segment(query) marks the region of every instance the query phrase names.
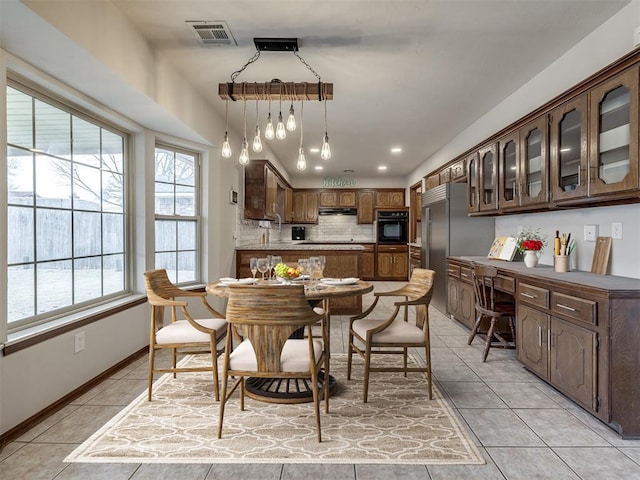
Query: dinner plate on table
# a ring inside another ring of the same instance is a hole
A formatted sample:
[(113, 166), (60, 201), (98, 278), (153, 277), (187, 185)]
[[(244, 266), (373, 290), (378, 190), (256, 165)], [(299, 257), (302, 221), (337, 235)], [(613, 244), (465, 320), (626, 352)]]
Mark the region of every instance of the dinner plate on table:
[(323, 278), (321, 281), (322, 284), (334, 286), (338, 286), (351, 285), (355, 284), (359, 282), (359, 278), (351, 277), (345, 278)]
[(250, 277), (240, 279), (225, 277), (219, 280), (220, 285), (227, 286), (233, 284), (248, 285), (255, 284), (258, 280)]

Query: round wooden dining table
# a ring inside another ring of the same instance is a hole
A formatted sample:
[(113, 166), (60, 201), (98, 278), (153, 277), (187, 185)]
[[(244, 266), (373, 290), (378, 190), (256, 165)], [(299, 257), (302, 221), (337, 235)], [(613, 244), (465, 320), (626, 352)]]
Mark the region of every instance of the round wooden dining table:
[[(248, 378), (245, 385), (247, 395), (257, 400), (274, 403), (298, 403), (313, 402), (311, 387), (306, 380), (283, 381), (279, 379)], [(330, 328), (330, 320), (329, 299), (336, 298), (363, 295), (373, 290), (373, 285), (359, 279), (357, 282), (349, 284), (329, 285), (321, 283), (313, 286), (305, 286), (305, 296), (313, 307), (320, 306), (327, 314), (328, 324)], [(206, 290), (211, 295), (221, 297), (228, 297), (229, 293), (228, 284), (221, 282), (215, 282), (207, 285)], [(319, 379), (319, 391), (322, 392), (324, 381), (330, 381), (329, 390), (330, 394), (334, 393), (338, 386), (334, 377), (321, 372)], [(330, 358), (330, 335), (327, 335), (327, 343), (326, 348)], [(275, 279), (270, 282), (277, 282)]]

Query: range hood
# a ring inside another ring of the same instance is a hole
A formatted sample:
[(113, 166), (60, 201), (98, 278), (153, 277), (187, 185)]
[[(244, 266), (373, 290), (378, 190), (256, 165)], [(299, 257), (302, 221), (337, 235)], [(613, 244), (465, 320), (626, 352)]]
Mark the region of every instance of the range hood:
[(329, 207), (320, 207), (318, 211), (319, 215), (356, 215), (357, 213), (356, 208), (351, 208)]

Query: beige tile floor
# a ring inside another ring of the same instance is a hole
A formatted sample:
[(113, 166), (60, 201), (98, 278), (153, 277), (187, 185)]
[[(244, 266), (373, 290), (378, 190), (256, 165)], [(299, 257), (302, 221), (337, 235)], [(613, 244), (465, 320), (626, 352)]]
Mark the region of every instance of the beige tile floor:
[[(461, 418), (485, 457), (486, 465), (454, 466), (351, 465), (245, 464), (236, 465), (170, 464), (64, 464), (63, 458), (145, 389), (146, 357), (128, 366), (39, 424), (0, 452), (0, 480), (143, 479), (217, 480), (222, 479), (259, 480), (340, 479), (362, 480), (385, 479), (566, 479), (607, 480), (640, 479), (640, 441), (623, 440), (617, 434), (523, 368), (515, 359), (513, 350), (492, 350), (486, 363), (481, 362), (480, 338), (471, 347), (466, 344), (468, 330), (431, 308), (430, 312), (433, 368), (437, 384)], [(332, 351), (345, 352), (347, 317), (333, 317), (332, 322)], [(388, 290), (400, 284), (375, 282), (376, 290)], [(372, 296), (366, 295), (364, 305), (370, 304)], [(382, 307), (390, 309), (389, 301)]]

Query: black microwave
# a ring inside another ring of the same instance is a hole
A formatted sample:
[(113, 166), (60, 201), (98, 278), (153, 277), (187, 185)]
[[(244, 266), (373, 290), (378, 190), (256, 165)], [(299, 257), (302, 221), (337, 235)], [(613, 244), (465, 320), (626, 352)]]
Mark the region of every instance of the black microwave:
[(382, 244), (406, 244), (408, 240), (408, 211), (390, 211), (382, 210), (377, 212), (377, 225), (376, 229), (377, 233), (377, 243)]

